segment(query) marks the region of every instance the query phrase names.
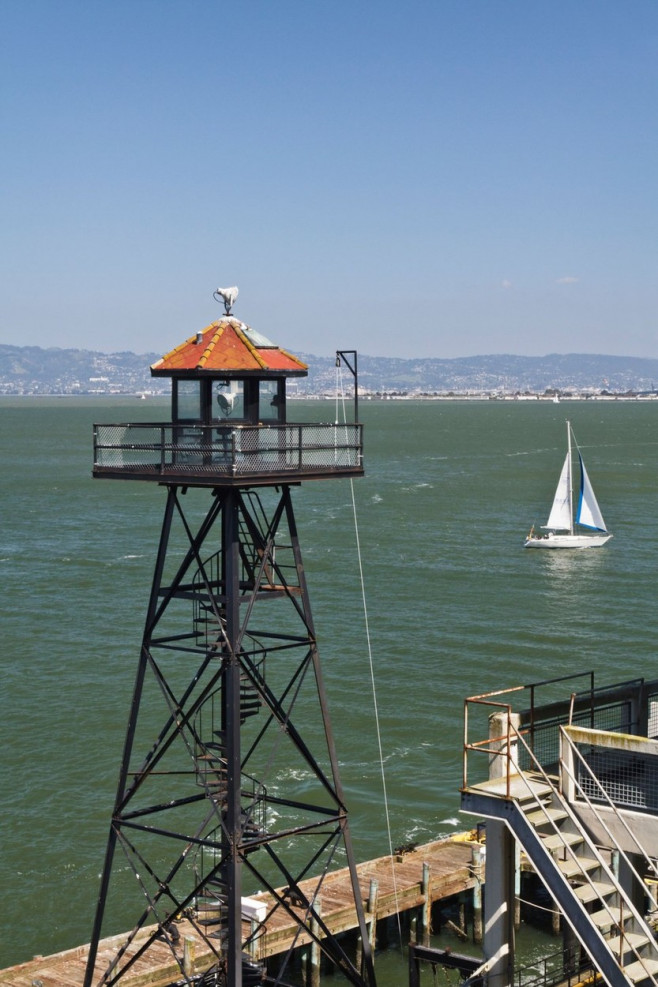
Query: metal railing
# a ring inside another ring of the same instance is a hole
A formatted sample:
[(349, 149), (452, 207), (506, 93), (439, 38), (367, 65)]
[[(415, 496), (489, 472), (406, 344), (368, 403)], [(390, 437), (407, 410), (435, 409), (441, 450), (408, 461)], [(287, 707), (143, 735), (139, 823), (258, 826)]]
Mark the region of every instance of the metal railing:
[(253, 425), (243, 424), (217, 425), (167, 423), (94, 424), (94, 475), (126, 474), (158, 477), (170, 475), (248, 477), (256, 474), (361, 472), (363, 453), (362, 425), (357, 423), (314, 423)]
[(515, 987), (556, 987), (558, 983), (562, 987), (569, 987), (589, 981), (593, 984), (597, 978), (596, 971), (582, 949), (579, 944), (574, 943), (563, 949), (526, 966), (516, 968), (514, 974)]
[[(526, 687), (520, 686), (515, 688), (496, 691), (478, 696), (465, 698), (464, 705), (463, 756), (462, 769), (462, 790), (469, 788), (469, 752), (487, 754), (489, 758), (489, 766), (485, 777), (491, 777), (491, 764), (498, 758), (503, 757), (507, 763), (506, 770), (495, 773), (506, 779), (506, 798), (510, 797), (511, 762), (516, 765), (516, 756), (512, 757), (513, 744), (512, 739), (513, 730), (512, 725), (513, 712), (511, 704), (494, 700), (493, 696), (501, 696), (521, 691)], [(487, 717), (504, 713), (505, 733), (494, 737), (488, 730), (486, 738), (471, 742), (469, 738), (470, 730), (469, 709), (484, 711)], [(529, 728), (525, 733), (530, 734)]]
[[(624, 734), (640, 732), (642, 724), (638, 719), (638, 704), (632, 701), (632, 697), (642, 695), (642, 702), (647, 704), (649, 716), (653, 713), (655, 731), (658, 735), (658, 691), (652, 682), (645, 691), (643, 679), (635, 679), (609, 686), (595, 688), (593, 672), (581, 672), (533, 683), (493, 691), (470, 697), (465, 700), (464, 730), (467, 744), (469, 708), (474, 717), (478, 708), (497, 705), (499, 714), (511, 709), (509, 702), (513, 698), (518, 726), (524, 729), (525, 743), (534, 756), (549, 773), (557, 771), (559, 760), (559, 726), (569, 722), (605, 731)], [(523, 770), (529, 763), (522, 748), (519, 752), (519, 765)], [(574, 693), (571, 687), (580, 680), (585, 681), (587, 688)], [(565, 688), (568, 684), (569, 692), (565, 697)]]

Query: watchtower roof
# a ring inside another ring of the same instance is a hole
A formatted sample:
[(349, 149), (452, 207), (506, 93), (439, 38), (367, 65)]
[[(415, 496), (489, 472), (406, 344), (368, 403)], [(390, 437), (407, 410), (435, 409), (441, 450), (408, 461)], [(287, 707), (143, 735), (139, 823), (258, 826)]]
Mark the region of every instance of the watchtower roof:
[(187, 376), (191, 372), (202, 374), (252, 374), (258, 376), (306, 376), (308, 371), (306, 364), (236, 318), (229, 316), (211, 324), (169, 352), (151, 367), (152, 376)]

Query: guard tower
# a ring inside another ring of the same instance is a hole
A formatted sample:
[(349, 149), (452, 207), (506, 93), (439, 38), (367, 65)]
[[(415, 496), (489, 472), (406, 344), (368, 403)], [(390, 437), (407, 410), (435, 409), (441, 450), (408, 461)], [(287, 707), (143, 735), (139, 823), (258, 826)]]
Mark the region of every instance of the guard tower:
[[(153, 376), (172, 378), (171, 421), (94, 426), (94, 477), (156, 482), (164, 488), (166, 501), (85, 980), (85, 987), (126, 981), (164, 948), (167, 983), (224, 985), (300, 983), (291, 963), (292, 950), (304, 944), (323, 953), (342, 981), (371, 987), (375, 981), (364, 916), (290, 490), (305, 480), (362, 475), (362, 426), (356, 420), (338, 425), (287, 422), (286, 380), (308, 373), (303, 363), (230, 314), (238, 289), (217, 289), (226, 315), (182, 343), (151, 368)], [(348, 867), (361, 941), (360, 960), (347, 951), (324, 922), (321, 905), (324, 879), (336, 866)], [(267, 959), (267, 935), (290, 927), (288, 951)], [(351, 371), (357, 396), (356, 353), (338, 353)], [(107, 951), (106, 937), (128, 927), (131, 931)]]

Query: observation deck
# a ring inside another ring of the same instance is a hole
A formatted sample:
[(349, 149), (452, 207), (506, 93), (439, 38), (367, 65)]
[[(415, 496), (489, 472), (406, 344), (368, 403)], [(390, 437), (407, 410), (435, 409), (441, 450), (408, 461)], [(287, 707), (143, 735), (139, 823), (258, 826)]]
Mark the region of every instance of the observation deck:
[(363, 425), (355, 422), (338, 423), (200, 424), (169, 422), (94, 424), (94, 454), (93, 477), (153, 481), (163, 484), (202, 487), (259, 485), (268, 486), (305, 480), (363, 475)]
[(171, 420), (158, 422), (95, 424), (93, 477), (153, 481), (163, 484), (203, 487), (293, 484), (301, 480), (363, 475), (363, 427), (358, 422), (357, 351), (336, 351), (336, 367), (344, 363), (353, 375), (354, 415), (349, 423), (292, 423), (287, 420), (286, 379), (308, 376), (308, 365), (229, 313), (238, 292), (237, 288), (217, 289), (213, 296), (224, 302), (226, 314), (173, 349), (151, 367), (153, 377), (172, 379)]

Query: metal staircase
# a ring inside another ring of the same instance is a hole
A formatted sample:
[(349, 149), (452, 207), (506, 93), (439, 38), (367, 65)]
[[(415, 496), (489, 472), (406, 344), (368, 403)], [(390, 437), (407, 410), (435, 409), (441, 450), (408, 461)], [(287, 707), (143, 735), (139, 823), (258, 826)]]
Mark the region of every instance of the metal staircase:
[[(658, 986), (658, 945), (653, 931), (618, 878), (618, 862), (621, 856), (628, 864), (628, 858), (610, 836), (605, 849), (594, 844), (569, 802), (561, 793), (559, 778), (546, 774), (525, 743), (522, 734), (507, 722), (507, 734), (486, 748), (487, 754), (502, 756), (507, 768), (501, 775), (476, 784), (465, 784), (462, 790), (462, 809), (470, 813), (505, 821), (598, 971), (610, 987)], [(521, 770), (518, 763), (521, 756), (531, 770)]]
[(523, 792), (514, 801), (515, 810), (510, 814), (509, 825), (596, 966), (611, 984), (655, 984), (658, 971), (658, 945), (651, 929), (637, 910), (600, 850), (592, 843), (568, 804), (554, 787), (532, 775), (520, 775)]

